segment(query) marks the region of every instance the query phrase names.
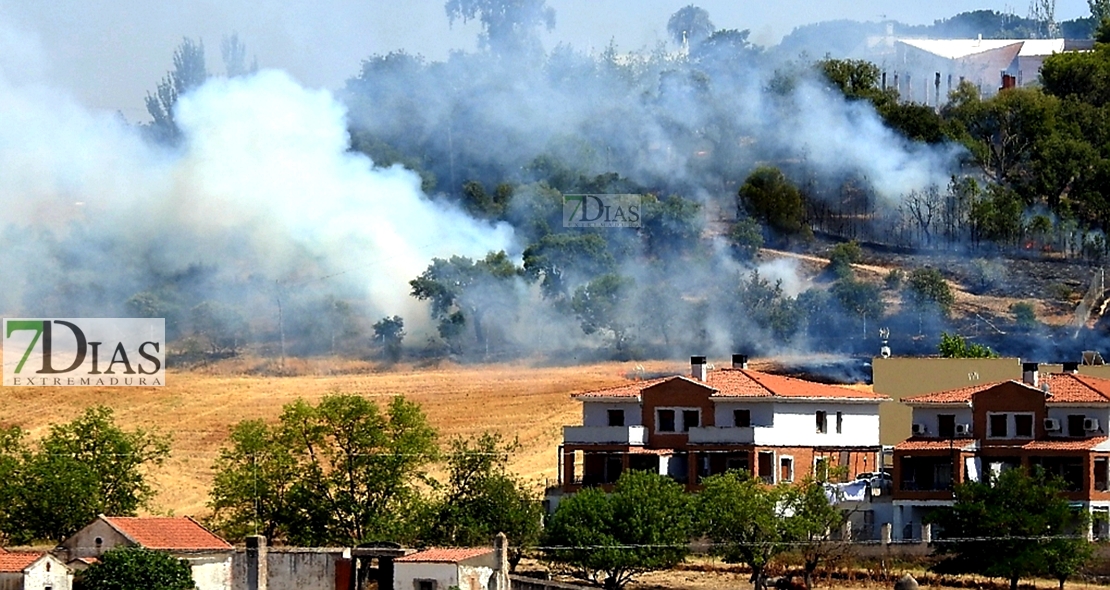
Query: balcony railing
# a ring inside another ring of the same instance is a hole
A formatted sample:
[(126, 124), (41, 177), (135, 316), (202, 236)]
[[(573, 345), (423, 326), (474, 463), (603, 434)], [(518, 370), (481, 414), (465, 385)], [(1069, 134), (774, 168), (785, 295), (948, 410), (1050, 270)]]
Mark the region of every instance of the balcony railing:
[(755, 427), (697, 427), (689, 429), (688, 440), (690, 444), (747, 444), (755, 442)]
[(647, 433), (645, 426), (625, 426), (621, 427), (609, 426), (564, 426), (563, 431), (564, 444), (614, 444), (640, 446), (646, 445)]

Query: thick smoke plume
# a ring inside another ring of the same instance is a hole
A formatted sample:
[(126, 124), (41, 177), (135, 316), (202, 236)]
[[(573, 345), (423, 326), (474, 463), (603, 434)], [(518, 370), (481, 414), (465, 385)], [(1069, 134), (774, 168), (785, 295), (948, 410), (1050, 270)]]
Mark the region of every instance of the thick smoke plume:
[(349, 151), (344, 107), (327, 92), (304, 89), (280, 71), (265, 71), (248, 78), (216, 79), (180, 100), (176, 116), (185, 140), (178, 150), (167, 150), (144, 143), (136, 129), (113, 116), (89, 112), (43, 88), (15, 87), (0, 80), (0, 207), (4, 212), (0, 238), (0, 309), (9, 315), (38, 314), (108, 316), (127, 312), (126, 304), (133, 295), (171, 283), (197, 288), (198, 298), (265, 306), (250, 310), (255, 318), (273, 316), (274, 297), (318, 286), (326, 276), (326, 290), (368, 302), (370, 314), (400, 313), (418, 319), (424, 307), (408, 297), (408, 282), (433, 256), (478, 255), (512, 246), (512, 229), (473, 220), (452, 206), (434, 202), (420, 191), (420, 177), (400, 167), (378, 168), (365, 156)]

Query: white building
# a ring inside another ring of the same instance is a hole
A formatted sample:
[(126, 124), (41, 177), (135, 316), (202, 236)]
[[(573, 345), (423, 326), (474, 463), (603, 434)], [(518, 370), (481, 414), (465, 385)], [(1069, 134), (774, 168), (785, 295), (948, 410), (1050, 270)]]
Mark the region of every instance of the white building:
[(0, 590), (68, 590), (72, 589), (73, 573), (64, 563), (49, 553), (41, 552), (4, 552), (0, 549)]
[(233, 546), (209, 531), (190, 517), (111, 517), (100, 515), (97, 519), (64, 541), (61, 546), (66, 555), (67, 562), (97, 558), (115, 547), (135, 546), (164, 551), (190, 564), (194, 581), (199, 590), (225, 590), (231, 587)]
[(452, 587), (457, 587), (461, 590), (492, 590), (498, 585), (493, 582), (496, 565), (496, 554), (493, 548), (434, 548), (408, 555), (394, 560), (394, 590), (447, 590)]

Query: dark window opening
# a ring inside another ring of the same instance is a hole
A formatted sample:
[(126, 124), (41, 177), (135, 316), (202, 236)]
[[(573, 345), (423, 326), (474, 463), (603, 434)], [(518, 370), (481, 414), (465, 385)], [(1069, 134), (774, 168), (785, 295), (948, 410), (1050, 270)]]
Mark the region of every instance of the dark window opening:
[(1029, 414), (1015, 414), (1015, 436), (1021, 438), (1033, 438), (1034, 432), (1033, 428), (1034, 416)]
[(683, 416), (683, 432), (688, 431), (692, 428), (700, 427), (700, 412), (697, 410), (684, 410), (682, 414)]
[(942, 438), (955, 438), (955, 414), (942, 414), (938, 416), (938, 435)]
[(815, 460), (814, 467), (814, 475), (817, 480), (822, 481), (828, 481), (829, 461), (827, 457), (820, 457)]
[(1084, 428), (1085, 415), (1067, 415), (1067, 435), (1073, 437), (1082, 437), (1086, 435), (1086, 432)]
[(751, 427), (751, 414), (750, 410), (744, 409), (738, 409), (733, 411), (734, 419), (734, 425), (737, 427)]
[(625, 426), (625, 414), (624, 410), (616, 409), (611, 409), (607, 411), (608, 417), (608, 425), (612, 427), (621, 427)]
[(436, 586), (437, 584), (435, 580), (416, 580), (415, 583), (416, 590), (436, 590)]
[(841, 434), (843, 431), (843, 412), (836, 412), (836, 433)]
[(793, 459), (789, 457), (782, 457), (780, 460), (780, 481), (785, 482), (791, 482), (793, 479)]
[(816, 433), (827, 433), (827, 415), (825, 411), (816, 411)]
[(758, 458), (758, 472), (759, 476), (764, 483), (772, 484), (774, 483), (773, 460), (774, 459), (773, 452), (764, 452), (760, 451)]
[(1110, 476), (1110, 472), (1108, 472), (1108, 466), (1110, 463), (1106, 457), (1100, 457), (1094, 459), (1094, 479), (1095, 489), (1098, 491), (1107, 491), (1108, 483), (1108, 476)]
[(989, 436), (996, 438), (1004, 438), (1008, 436), (1008, 414), (995, 414), (989, 416)]
[(939, 491), (951, 489), (953, 470), (953, 465), (951, 457), (902, 457), (901, 462), (901, 474), (900, 489), (908, 491)]
[(645, 471), (658, 472), (660, 465), (659, 456), (648, 454), (629, 454), (629, 471)]
[(675, 414), (674, 410), (658, 410), (658, 416), (657, 431), (662, 432), (675, 432)]

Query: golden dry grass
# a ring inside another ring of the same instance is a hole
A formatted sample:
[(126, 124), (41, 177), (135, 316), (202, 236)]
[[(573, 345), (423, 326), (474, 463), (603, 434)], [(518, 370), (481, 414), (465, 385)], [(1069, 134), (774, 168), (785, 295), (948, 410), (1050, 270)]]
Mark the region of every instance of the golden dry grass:
[(161, 388), (3, 387), (4, 404), (0, 404), (0, 425), (19, 425), (38, 438), (54, 423), (69, 421), (92, 405), (106, 405), (114, 409), (117, 423), (126, 428), (154, 429), (173, 436), (172, 457), (152, 475), (159, 492), (154, 505), (157, 512), (204, 516), (213, 463), (233, 424), (249, 418), (276, 422), (284, 405), (299, 397), (313, 403), (330, 392), (356, 393), (386, 403), (391, 396), (403, 395), (421, 405), (444, 442), (490, 430), (519, 439), (522, 449), (511, 459), (512, 470), (538, 485), (556, 477), (557, 446), (561, 440), (561, 426), (581, 423), (581, 406), (570, 398), (571, 393), (619, 384), (640, 365), (647, 371), (686, 370), (682, 363), (605, 363), (566, 367), (535, 367), (527, 363), (431, 368), (400, 366), (391, 371), (373, 372), (368, 364), (330, 359), (312, 361), (292, 360), (286, 365), (305, 374), (285, 377), (262, 377), (242, 372), (268, 361), (246, 358), (185, 372), (171, 371)]

